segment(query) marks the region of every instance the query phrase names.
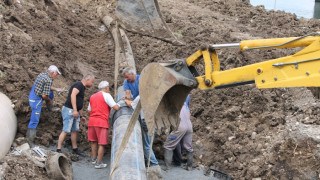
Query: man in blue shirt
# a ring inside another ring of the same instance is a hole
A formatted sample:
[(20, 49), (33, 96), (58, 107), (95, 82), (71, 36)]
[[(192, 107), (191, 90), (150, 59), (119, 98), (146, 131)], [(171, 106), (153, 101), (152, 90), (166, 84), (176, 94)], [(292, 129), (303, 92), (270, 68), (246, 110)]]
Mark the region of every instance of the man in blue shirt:
[[(128, 67), (123, 70), (122, 74), (125, 78), (123, 88), (126, 94), (124, 99), (130, 100), (134, 100), (135, 104), (137, 104), (140, 98), (139, 95), (139, 75), (135, 73), (135, 71), (129, 67)], [(149, 155), (151, 138), (148, 134), (148, 130), (143, 116), (140, 115), (139, 118), (140, 126), (141, 124), (142, 137), (144, 149), (145, 162), (147, 163), (148, 157)], [(151, 166), (157, 166), (158, 162), (156, 158), (152, 149), (151, 150), (151, 159), (150, 157)], [(128, 106), (131, 106), (132, 101), (126, 101), (127, 103), (130, 102), (129, 104), (131, 104)]]
[[(132, 100), (136, 98), (139, 94), (139, 79), (140, 75), (136, 74), (134, 70), (129, 67), (128, 67), (123, 70), (122, 74), (124, 77), (125, 78), (123, 88), (126, 94), (125, 97), (125, 99)], [(132, 93), (132, 97), (131, 95)]]

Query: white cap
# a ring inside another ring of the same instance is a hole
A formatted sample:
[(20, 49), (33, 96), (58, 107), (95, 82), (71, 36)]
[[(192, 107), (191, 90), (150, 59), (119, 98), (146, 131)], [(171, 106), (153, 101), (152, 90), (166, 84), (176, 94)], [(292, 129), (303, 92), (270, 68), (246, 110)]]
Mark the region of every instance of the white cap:
[(109, 87), (109, 83), (106, 81), (101, 81), (98, 86), (99, 89), (106, 89), (104, 88)]
[(51, 72), (58, 72), (58, 74), (61, 74), (59, 70), (55, 65), (51, 65), (50, 67), (49, 65), (48, 71)]

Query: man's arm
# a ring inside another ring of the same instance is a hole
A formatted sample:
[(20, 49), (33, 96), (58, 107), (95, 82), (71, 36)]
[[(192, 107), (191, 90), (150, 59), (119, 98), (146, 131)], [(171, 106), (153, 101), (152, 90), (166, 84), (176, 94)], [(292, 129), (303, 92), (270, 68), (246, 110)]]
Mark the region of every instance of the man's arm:
[(131, 93), (130, 89), (128, 85), (128, 83), (125, 79), (123, 86), (123, 90), (125, 91), (125, 97), (122, 99), (129, 99), (127, 100), (131, 99)]
[(63, 91), (63, 88), (58, 88), (51, 86), (51, 90), (54, 91)]
[(119, 110), (120, 109), (120, 105), (116, 103), (112, 97), (109, 93), (106, 93), (102, 96), (104, 96), (105, 102), (110, 106), (108, 107), (112, 107), (114, 110)]
[(74, 118), (78, 119), (76, 118), (78, 118), (78, 114), (76, 102), (76, 97), (79, 92), (80, 91), (76, 88), (73, 88), (71, 95), (71, 102), (73, 110), (73, 114)]
[(88, 109), (87, 109), (90, 116), (91, 113), (91, 106), (89, 102)]
[(48, 104), (52, 104), (52, 102), (48, 95), (42, 95), (42, 97), (46, 102)]
[(131, 91), (130, 90), (126, 90), (125, 92), (126, 96), (125, 94), (125, 99), (129, 99), (127, 100), (131, 99)]

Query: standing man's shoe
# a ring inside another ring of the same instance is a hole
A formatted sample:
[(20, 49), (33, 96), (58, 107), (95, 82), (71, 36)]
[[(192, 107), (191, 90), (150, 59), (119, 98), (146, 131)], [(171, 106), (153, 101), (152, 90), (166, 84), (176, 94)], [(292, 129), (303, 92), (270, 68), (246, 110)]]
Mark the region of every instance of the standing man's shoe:
[(72, 153), (78, 155), (82, 157), (86, 157), (86, 155), (82, 152), (77, 149), (73, 149)]

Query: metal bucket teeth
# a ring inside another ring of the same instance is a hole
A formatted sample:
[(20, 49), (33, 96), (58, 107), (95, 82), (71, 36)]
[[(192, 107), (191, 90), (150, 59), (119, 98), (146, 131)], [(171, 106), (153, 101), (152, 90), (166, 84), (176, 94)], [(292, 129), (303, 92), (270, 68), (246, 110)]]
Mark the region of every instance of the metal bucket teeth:
[(146, 122), (150, 135), (153, 133), (152, 129), (156, 128), (158, 133), (160, 133), (162, 128), (168, 128), (177, 129), (179, 125), (180, 121), (179, 115), (183, 104), (187, 96), (192, 89), (197, 87), (197, 82), (189, 70), (184, 60), (177, 60), (177, 61), (166, 63), (152, 63), (147, 65), (143, 70), (140, 76), (139, 85), (141, 105), (143, 110)]

